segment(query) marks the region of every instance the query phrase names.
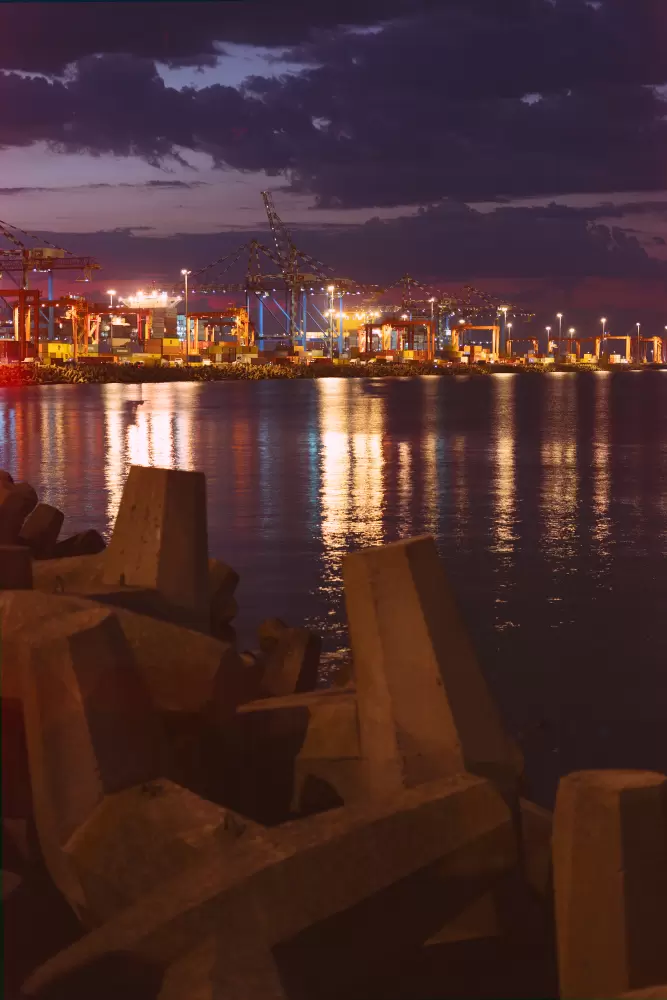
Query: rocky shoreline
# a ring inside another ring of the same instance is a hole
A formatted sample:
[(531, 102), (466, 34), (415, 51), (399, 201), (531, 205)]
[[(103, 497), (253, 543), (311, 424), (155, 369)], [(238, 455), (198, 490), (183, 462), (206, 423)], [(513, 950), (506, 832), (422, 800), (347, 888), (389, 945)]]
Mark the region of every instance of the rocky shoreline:
[(505, 732), (431, 536), (349, 553), (343, 571), (353, 665), (327, 688), (317, 690), (321, 639), (311, 631), (268, 618), (259, 628), (255, 651), (239, 650), (234, 629), (238, 574), (208, 552), (204, 474), (133, 466), (129, 473), (109, 546), (94, 531), (61, 540), (62, 512), (38, 499), (32, 487), (0, 471), (0, 602), (3, 738), (3, 890), (6, 996), (150, 1000), (335, 1000), (415, 1000), (422, 997), (667, 997), (667, 884), (667, 777), (647, 772), (579, 772), (562, 779), (553, 816), (527, 799), (521, 752)]
[[(212, 366), (191, 366), (187, 367), (145, 366), (141, 364), (123, 364), (47, 366), (39, 365), (0, 365), (0, 387), (7, 386), (73, 384), (132, 384), (180, 382), (258, 381), (280, 379), (312, 380), (319, 378), (370, 378), (413, 377), (427, 375), (454, 378), (480, 377), (509, 372), (530, 377), (551, 372), (592, 372), (601, 370), (619, 373), (637, 370), (634, 366), (618, 366), (603, 368), (593, 365), (481, 365), (436, 367), (431, 363), (389, 363), (375, 362), (371, 366), (347, 365), (323, 365), (267, 364), (259, 365), (223, 364)], [(665, 366), (647, 365), (638, 370), (665, 370)]]

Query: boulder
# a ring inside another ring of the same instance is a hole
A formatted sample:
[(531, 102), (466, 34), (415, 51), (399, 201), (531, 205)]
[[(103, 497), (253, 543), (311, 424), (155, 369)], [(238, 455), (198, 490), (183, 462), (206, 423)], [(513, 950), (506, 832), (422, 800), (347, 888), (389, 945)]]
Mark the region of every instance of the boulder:
[(204, 473), (132, 466), (125, 484), (116, 522), (104, 559), (103, 582), (108, 585), (147, 588), (156, 591), (175, 607), (179, 607), (202, 620), (202, 628), (209, 629), (209, 571), (207, 545), (206, 485)]
[(380, 796), (464, 770), (495, 779), (507, 788), (517, 788), (520, 765), (514, 745), (505, 733), (437, 553), (434, 539), (428, 535), (348, 554), (343, 561), (343, 574), (358, 702), (361, 749), (366, 764), (369, 794)]
[(64, 520), (64, 513), (49, 504), (39, 503), (27, 517), (19, 533), (19, 541), (29, 547), (35, 558), (41, 558), (51, 552), (56, 542)]
[(82, 556), (93, 556), (105, 551), (106, 543), (100, 534), (95, 529), (89, 529), (55, 543), (48, 558), (61, 559)]
[(667, 777), (651, 772), (601, 771), (574, 773), (560, 780), (554, 815), (553, 860), (560, 993), (563, 998), (588, 998), (611, 997), (667, 980)]
[(32, 558), (30, 551), (21, 545), (0, 545), (0, 590), (31, 590), (33, 585)]
[[(373, 802), (308, 817), (243, 839), (227, 851), (211, 851), (180, 875), (166, 880), (138, 901), (36, 970), (24, 985), (24, 993), (33, 995), (60, 978), (111, 953), (126, 953), (161, 964), (166, 971), (162, 997), (205, 996), (211, 1000), (243, 994), (257, 1000), (272, 1000), (285, 995), (274, 947), (294, 940), (312, 927), (381, 895), (418, 871), (504, 829), (512, 831), (511, 812), (498, 791), (490, 783), (466, 774), (398, 792), (393, 801)], [(395, 923), (418, 938), (427, 936), (430, 917), (441, 923), (449, 900), (445, 882), (437, 914), (422, 915), (417, 927), (413, 914), (400, 907), (390, 911)], [(320, 984), (333, 972), (327, 963), (315, 962)], [(385, 969), (393, 954), (385, 949), (382, 957)], [(305, 960), (313, 955), (303, 948)]]
[(20, 482), (12, 485), (9, 489), (3, 491), (0, 504), (0, 544), (8, 544), (12, 545), (17, 543), (22, 526), (26, 518), (37, 505), (38, 499), (34, 488), (28, 483)]
[(137, 671), (132, 653), (116, 617), (106, 609), (95, 608), (66, 615), (43, 626), (33, 640), (28, 629), (24, 629), (24, 667), (20, 676), (35, 820), (44, 860), (55, 883), (80, 918), (86, 914), (86, 902), (82, 887), (65, 854), (66, 843), (108, 795), (161, 776), (166, 755), (158, 720)]
[(311, 691), (315, 688), (318, 672), (321, 648), (321, 638), (306, 628), (289, 628), (275, 618), (261, 625), (259, 633), (260, 647), (264, 653), (262, 688), (265, 695), (278, 697), (299, 692)]

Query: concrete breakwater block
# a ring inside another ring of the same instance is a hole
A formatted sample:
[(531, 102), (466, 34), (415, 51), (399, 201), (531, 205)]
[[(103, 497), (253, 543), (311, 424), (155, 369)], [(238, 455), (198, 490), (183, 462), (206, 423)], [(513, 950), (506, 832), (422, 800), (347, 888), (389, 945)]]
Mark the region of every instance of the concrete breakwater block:
[(294, 763), (294, 782), (292, 806), (295, 812), (305, 815), (362, 800), (365, 794), (364, 779), (360, 745), (356, 692), (337, 691), (332, 693), (324, 692), (317, 698), (313, 698), (308, 706), (309, 716), (305, 738)]
[[(43, 965), (24, 983), (24, 992), (33, 996), (56, 980), (111, 953), (125, 953), (160, 964), (166, 971), (163, 996), (205, 996), (212, 999), (242, 995), (264, 1000), (287, 996), (272, 949), (315, 925), (345, 911), (442, 858), (511, 825), (510, 809), (491, 783), (465, 774), (400, 791), (393, 801), (367, 803), (324, 813), (245, 837), (227, 851), (211, 852), (181, 874), (165, 881), (134, 904)], [(187, 979), (189, 992), (174, 991), (172, 976), (183, 985)], [(330, 972), (325, 966), (318, 971), (323, 981)], [(405, 912), (396, 917), (406, 921)]]
[(62, 511), (48, 504), (38, 503), (34, 509), (27, 517), (23, 524), (19, 533), (19, 541), (27, 546), (36, 558), (41, 558), (51, 552), (57, 541), (64, 519), (64, 515)]
[(106, 544), (100, 533), (93, 529), (88, 529), (55, 543), (51, 551), (41, 558), (62, 558), (95, 555), (105, 550)]
[[(117, 607), (114, 612), (134, 657), (135, 666), (156, 711), (178, 713), (200, 713), (210, 707), (220, 721), (232, 716), (237, 706), (255, 696), (259, 688), (251, 686), (248, 674), (233, 646), (206, 635)], [(21, 698), (21, 675), (31, 642), (40, 641), (43, 628), (49, 635), (54, 623), (75, 612), (93, 612), (102, 610), (98, 604), (74, 595), (57, 595), (35, 591), (25, 592), (6, 591), (0, 594), (0, 619), (3, 631), (4, 659), (2, 670), (2, 697)]]
[(667, 1000), (667, 984), (663, 985), (649, 987), (645, 989), (623, 994), (617, 1000)]
[(228, 809), (220, 807), (165, 779), (159, 779), (105, 796), (94, 811), (65, 844), (64, 850), (83, 890), (87, 912), (95, 924), (106, 920), (169, 878), (183, 873), (206, 853), (213, 851), (218, 856), (244, 837), (256, 835), (262, 828)]
[(465, 770), (515, 786), (522, 766), (517, 751), (504, 731), (431, 536), (423, 536), (349, 554), (343, 559), (343, 575), (359, 711), (361, 749), (367, 768), (369, 794), (393, 794), (403, 785), (410, 786)]
[(96, 554), (86, 555), (76, 555), (46, 560), (36, 560), (33, 573), (35, 589), (49, 593), (61, 593), (75, 594), (87, 589), (102, 585), (102, 579), (104, 568), (104, 551)]
[(235, 591), (239, 581), (239, 574), (219, 559), (209, 559), (209, 590), (210, 630), (211, 634), (219, 638), (227, 638), (229, 634), (229, 627), (231, 622), (236, 616), (238, 609), (234, 596)]
[(37, 495), (33, 487), (27, 483), (21, 482), (8, 485), (3, 485), (0, 489), (0, 544), (17, 544), (24, 521), (37, 505), (38, 501)]
[(33, 585), (32, 558), (30, 551), (21, 545), (0, 545), (0, 590), (20, 590), (31, 589)]
[(23, 706), (35, 821), (45, 862), (54, 881), (77, 914), (85, 915), (85, 897), (64, 851), (66, 843), (103, 800), (104, 796), (161, 776), (166, 754), (157, 717), (136, 669), (132, 653), (115, 616), (104, 608), (70, 614), (44, 625), (34, 643), (26, 636), (29, 651), (21, 678)]
[(305, 628), (289, 627), (278, 619), (269, 619), (260, 626), (259, 632), (260, 648), (264, 654), (264, 663), (262, 675), (262, 688), (266, 696), (282, 696), (312, 690), (316, 684), (319, 666), (321, 649), (321, 639), (317, 634)]
[(553, 859), (560, 987), (562, 998), (605, 998), (667, 981), (667, 777), (651, 772), (601, 771), (573, 773), (560, 781), (554, 816)]
[(156, 590), (175, 606), (184, 608), (194, 613), (203, 613), (208, 628), (209, 581), (206, 498), (206, 483), (204, 473), (136, 466), (132, 466), (126, 481), (113, 533), (105, 554), (102, 580), (105, 584), (140, 587)]

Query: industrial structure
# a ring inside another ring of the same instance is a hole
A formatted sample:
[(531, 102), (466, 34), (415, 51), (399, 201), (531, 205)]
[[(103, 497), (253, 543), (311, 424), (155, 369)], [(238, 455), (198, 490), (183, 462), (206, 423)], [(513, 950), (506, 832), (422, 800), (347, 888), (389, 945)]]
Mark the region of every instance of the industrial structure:
[[(84, 295), (53, 296), (54, 272), (77, 271), (86, 282), (100, 266), (93, 258), (72, 254), (11, 225), (0, 221), (0, 235), (10, 246), (0, 248), (0, 272), (12, 282), (0, 281), (0, 298), (12, 313), (11, 338), (0, 337), (5, 359), (21, 361), (33, 358), (59, 361), (84, 359), (141, 361), (145, 363), (212, 363), (274, 359), (371, 361), (375, 359), (462, 363), (493, 362), (658, 363), (667, 361), (663, 338), (642, 336), (640, 323), (635, 334), (613, 335), (602, 325), (602, 332), (592, 335), (562, 329), (561, 313), (556, 337), (548, 326), (546, 354), (540, 356), (538, 340), (529, 326), (513, 332), (514, 319), (532, 320), (534, 316), (469, 284), (456, 295), (406, 274), (385, 285), (374, 285), (335, 275), (331, 267), (298, 248), (290, 231), (278, 214), (270, 192), (261, 193), (274, 246), (253, 239), (196, 272), (184, 269), (185, 290), (141, 292), (112, 301), (117, 292), (109, 290), (110, 304), (90, 301)], [(47, 274), (47, 298), (30, 284), (31, 273)], [(213, 307), (211, 296), (236, 298)], [(205, 300), (191, 309), (188, 294)], [(529, 345), (525, 356), (515, 350), (520, 342)]]
[[(82, 281), (89, 280), (93, 272), (99, 268), (99, 264), (89, 256), (78, 256), (63, 248), (57, 247), (45, 240), (41, 241), (44, 245), (36, 245), (39, 239), (33, 235), (0, 220), (0, 235), (10, 244), (10, 248), (0, 248), (0, 271), (12, 281), (15, 287), (0, 288), (0, 296), (8, 306), (12, 302), (14, 321), (14, 337), (17, 344), (17, 360), (22, 361), (28, 357), (31, 331), (39, 339), (40, 298), (39, 289), (29, 289), (29, 277), (32, 272), (46, 273), (48, 284), (48, 302), (53, 300), (53, 272), (75, 271), (83, 273)], [(50, 305), (47, 319), (49, 340), (54, 336), (54, 308)]]

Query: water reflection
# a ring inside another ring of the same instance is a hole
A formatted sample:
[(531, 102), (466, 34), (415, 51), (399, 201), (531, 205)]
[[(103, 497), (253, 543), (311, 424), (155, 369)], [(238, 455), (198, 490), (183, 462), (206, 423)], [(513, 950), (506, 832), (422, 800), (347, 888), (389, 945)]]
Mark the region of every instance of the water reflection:
[(543, 477), (541, 495), (542, 546), (556, 567), (568, 573), (576, 572), (577, 567), (575, 558), (577, 537), (577, 421), (576, 398), (577, 375), (552, 374), (545, 379), (545, 418), (541, 456)]
[(495, 542), (494, 551), (499, 554), (512, 554), (516, 540), (515, 528), (516, 520), (515, 495), (515, 459), (516, 433), (514, 411), (515, 381), (517, 376), (510, 374), (494, 377), (494, 386), (495, 394), (494, 401), (495, 503), (493, 513), (494, 537)]
[(593, 451), (593, 508), (594, 520), (592, 536), (598, 556), (602, 558), (609, 556), (609, 544), (611, 536), (610, 502), (611, 490), (610, 457), (610, 420), (609, 416), (611, 377), (608, 373), (596, 375), (595, 386), (595, 405)]
[(434, 532), (502, 709), (522, 730), (548, 714), (560, 722), (558, 739), (527, 751), (538, 778), (553, 787), (559, 767), (636, 766), (667, 770), (664, 734), (667, 582), (663, 567), (667, 551), (667, 396), (665, 375), (638, 376), (496, 376), (459, 382), (437, 378), (398, 381), (321, 379), (317, 381), (136, 386), (67, 386), (0, 390), (0, 467), (34, 484), (42, 498), (66, 511), (66, 534), (92, 527), (109, 534), (130, 462), (204, 470), (208, 482), (210, 550), (240, 571), (238, 631), (244, 648), (255, 648), (257, 624), (269, 614), (318, 627), (331, 654), (347, 647), (340, 564), (347, 549), (429, 531)]

